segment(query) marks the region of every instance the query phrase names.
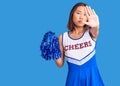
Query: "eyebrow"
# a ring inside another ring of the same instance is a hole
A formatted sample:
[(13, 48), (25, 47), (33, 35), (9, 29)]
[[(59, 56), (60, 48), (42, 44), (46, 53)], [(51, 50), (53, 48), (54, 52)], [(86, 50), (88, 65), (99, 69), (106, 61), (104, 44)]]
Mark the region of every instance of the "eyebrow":
[[(75, 11), (77, 12), (81, 12), (83, 11), (77, 10)], [(84, 13), (86, 13), (85, 10)]]
[(83, 11), (77, 10), (75, 11), (80, 12), (81, 12)]

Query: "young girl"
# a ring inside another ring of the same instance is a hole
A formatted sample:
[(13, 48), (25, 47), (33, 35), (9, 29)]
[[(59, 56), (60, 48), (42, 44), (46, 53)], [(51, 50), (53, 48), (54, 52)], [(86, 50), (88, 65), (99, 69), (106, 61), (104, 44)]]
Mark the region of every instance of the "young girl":
[(59, 36), (59, 40), (60, 48), (62, 54), (61, 58), (60, 58), (56, 60), (55, 61), (57, 65), (57, 66), (62, 67), (64, 63), (64, 56), (68, 64), (68, 74), (66, 82), (66, 86), (104, 86), (100, 75), (99, 72), (96, 62), (96, 53), (95, 49), (97, 37), (98, 37), (99, 27), (99, 20), (97, 15), (93, 9), (84, 3), (77, 3), (72, 9), (70, 13), (68, 24), (68, 27), (69, 31), (64, 33), (63, 34)]

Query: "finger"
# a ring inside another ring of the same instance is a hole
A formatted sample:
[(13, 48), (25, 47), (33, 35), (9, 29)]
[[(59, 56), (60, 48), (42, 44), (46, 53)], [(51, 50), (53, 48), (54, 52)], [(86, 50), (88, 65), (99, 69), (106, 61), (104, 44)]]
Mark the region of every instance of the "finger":
[(90, 6), (87, 6), (86, 8), (89, 15), (93, 15), (93, 14), (92, 10)]
[(96, 15), (96, 13), (93, 8), (93, 15)]
[(93, 8), (93, 15), (95, 15), (98, 19), (98, 16), (94, 10)]
[(86, 6), (86, 10), (88, 15), (90, 16), (90, 11), (88, 6)]
[(90, 6), (88, 8), (90, 15), (93, 15), (93, 12)]
[(89, 14), (87, 10), (87, 7), (85, 7), (85, 13), (88, 18)]

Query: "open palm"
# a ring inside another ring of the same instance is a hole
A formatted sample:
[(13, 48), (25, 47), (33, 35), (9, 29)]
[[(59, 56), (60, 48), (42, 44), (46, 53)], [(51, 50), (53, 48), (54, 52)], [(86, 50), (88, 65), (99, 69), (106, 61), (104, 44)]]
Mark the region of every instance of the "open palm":
[(88, 19), (88, 21), (83, 23), (85, 23), (85, 24), (91, 27), (99, 27), (99, 19), (97, 15), (94, 10), (93, 11), (90, 7), (86, 6), (85, 8), (85, 12)]

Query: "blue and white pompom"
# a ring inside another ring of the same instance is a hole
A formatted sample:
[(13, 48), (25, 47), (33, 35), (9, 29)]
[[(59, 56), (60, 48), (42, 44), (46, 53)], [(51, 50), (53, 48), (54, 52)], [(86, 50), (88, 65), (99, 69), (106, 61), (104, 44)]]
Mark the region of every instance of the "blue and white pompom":
[(61, 54), (59, 44), (58, 38), (56, 37), (54, 32), (48, 31), (50, 32), (45, 33), (42, 41), (40, 47), (42, 57), (47, 60), (52, 60), (50, 59), (56, 60), (61, 57)]

